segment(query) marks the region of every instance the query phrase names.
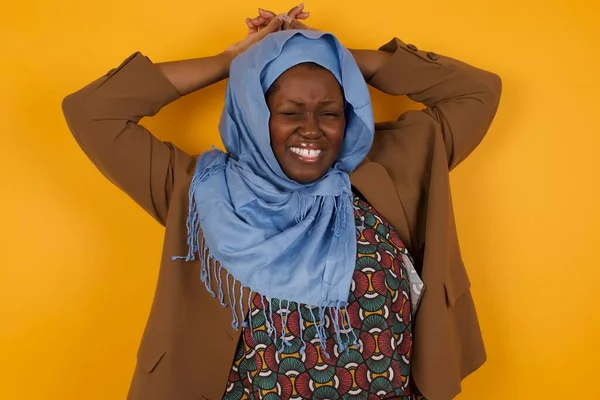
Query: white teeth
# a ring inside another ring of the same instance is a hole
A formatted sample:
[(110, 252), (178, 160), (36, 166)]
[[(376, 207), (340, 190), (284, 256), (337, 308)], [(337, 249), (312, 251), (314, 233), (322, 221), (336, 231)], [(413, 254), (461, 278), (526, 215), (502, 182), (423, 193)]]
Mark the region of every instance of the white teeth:
[(322, 150), (306, 149), (294, 147), (293, 146), (290, 150), (294, 153), (305, 157), (315, 157), (319, 156), (322, 152)]

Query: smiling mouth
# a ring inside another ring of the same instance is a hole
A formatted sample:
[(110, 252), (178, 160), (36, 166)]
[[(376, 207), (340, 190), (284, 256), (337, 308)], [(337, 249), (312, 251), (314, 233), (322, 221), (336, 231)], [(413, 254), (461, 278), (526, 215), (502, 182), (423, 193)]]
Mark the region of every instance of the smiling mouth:
[(295, 147), (291, 147), (290, 152), (300, 161), (306, 163), (315, 163), (321, 160), (323, 152), (323, 150), (314, 149), (310, 149)]

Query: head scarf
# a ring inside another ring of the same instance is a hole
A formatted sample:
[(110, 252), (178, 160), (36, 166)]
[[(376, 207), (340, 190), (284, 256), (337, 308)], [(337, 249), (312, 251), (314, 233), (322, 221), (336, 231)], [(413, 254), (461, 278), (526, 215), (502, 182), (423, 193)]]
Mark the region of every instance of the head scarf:
[[(321, 315), (321, 322), (316, 331), (322, 343), (325, 339), (325, 311), (339, 314), (347, 304), (356, 258), (356, 237), (349, 175), (367, 155), (373, 141), (374, 127), (370, 96), (364, 79), (350, 52), (331, 34), (304, 30), (274, 32), (233, 60), (219, 130), (227, 153), (214, 149), (199, 157), (191, 185), (188, 236), (189, 251), (186, 260), (202, 259), (201, 278), (211, 294), (211, 280), (219, 279), (219, 299), (224, 306), (226, 296), (233, 311), (233, 324), (236, 329), (243, 318), (235, 309), (242, 310), (243, 289), (247, 288), (271, 301), (305, 306)], [(307, 184), (301, 184), (288, 178), (279, 165), (270, 145), (269, 121), (270, 113), (265, 100), (265, 92), (278, 77), (289, 68), (304, 62), (313, 62), (325, 68), (333, 74), (343, 89), (346, 105), (346, 130), (338, 160), (320, 180)], [(232, 276), (240, 289), (230, 288), (228, 278), (224, 294), (220, 275), (222, 267)], [(345, 323), (335, 318), (337, 338)], [(199, 230), (203, 232), (203, 240), (199, 240)]]

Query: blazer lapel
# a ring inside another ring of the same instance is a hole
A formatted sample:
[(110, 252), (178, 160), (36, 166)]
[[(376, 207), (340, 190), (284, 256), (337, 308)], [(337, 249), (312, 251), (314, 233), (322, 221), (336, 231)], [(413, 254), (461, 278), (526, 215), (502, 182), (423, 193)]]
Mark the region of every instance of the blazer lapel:
[(412, 246), (410, 234), (404, 208), (395, 186), (385, 168), (379, 164), (366, 159), (350, 175), (351, 182), (363, 195), (366, 199), (380, 214), (384, 216), (397, 232), (409, 250), (411, 250)]

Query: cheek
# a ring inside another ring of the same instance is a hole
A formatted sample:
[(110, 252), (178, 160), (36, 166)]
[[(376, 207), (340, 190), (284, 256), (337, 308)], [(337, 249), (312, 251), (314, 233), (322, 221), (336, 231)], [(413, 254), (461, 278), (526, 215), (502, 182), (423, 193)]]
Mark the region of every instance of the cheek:
[(286, 142), (289, 137), (288, 129), (285, 124), (278, 123), (276, 120), (271, 120), (269, 124), (270, 138), (271, 147), (276, 155), (280, 154), (284, 151)]
[(328, 138), (330, 144), (336, 155), (336, 157), (341, 149), (344, 138), (345, 130), (345, 123), (341, 123), (334, 126), (330, 127)]

